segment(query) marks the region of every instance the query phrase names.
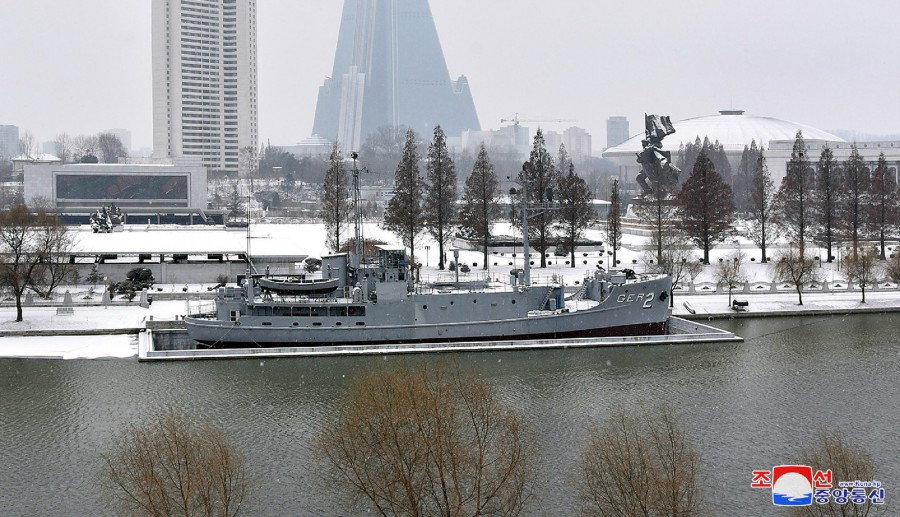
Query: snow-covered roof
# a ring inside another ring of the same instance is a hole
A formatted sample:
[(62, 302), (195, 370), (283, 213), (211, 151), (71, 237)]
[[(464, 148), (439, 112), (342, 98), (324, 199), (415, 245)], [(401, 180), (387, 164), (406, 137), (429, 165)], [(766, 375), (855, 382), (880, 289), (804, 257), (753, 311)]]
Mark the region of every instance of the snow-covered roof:
[[(699, 137), (701, 141), (707, 136), (711, 142), (718, 140), (726, 151), (741, 151), (754, 140), (759, 145), (767, 147), (770, 140), (794, 140), (797, 130), (802, 130), (805, 140), (824, 140), (838, 142), (845, 142), (842, 138), (822, 130), (806, 125), (770, 117), (747, 115), (741, 110), (727, 110), (714, 115), (686, 119), (673, 123), (676, 132), (664, 138), (663, 149), (677, 151), (681, 144), (693, 142)], [(642, 150), (641, 140), (645, 137), (642, 131), (619, 145), (608, 149), (603, 153), (604, 157), (627, 155), (632, 156)]]
[(37, 153), (32, 155), (28, 154), (22, 154), (12, 160), (14, 161), (39, 162), (57, 162), (62, 161), (57, 156), (47, 153)]

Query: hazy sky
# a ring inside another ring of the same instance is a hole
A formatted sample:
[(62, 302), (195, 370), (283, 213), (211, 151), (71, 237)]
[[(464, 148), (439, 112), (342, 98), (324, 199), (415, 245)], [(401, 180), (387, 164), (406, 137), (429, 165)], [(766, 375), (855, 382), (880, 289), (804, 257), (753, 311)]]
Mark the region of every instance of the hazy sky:
[[(643, 112), (671, 115), (673, 120), (711, 114), (731, 108), (808, 124), (822, 129), (843, 129), (882, 134), (900, 132), (900, 0), (851, 1), (815, 0), (698, 1), (492, 0), (431, 0), (431, 7), (451, 76), (467, 75), (483, 129), (500, 127), (500, 118), (545, 119), (576, 119), (570, 124), (541, 123), (549, 129), (578, 124), (592, 132), (595, 150), (605, 146), (605, 120), (614, 115), (628, 116), (633, 134), (641, 130)], [(75, 135), (122, 127), (132, 130), (134, 148), (152, 146), (150, 0), (0, 0), (0, 124), (14, 124), (45, 142), (62, 130)], [(288, 146), (310, 135), (319, 87), (331, 72), (343, 1), (337, 0), (258, 0), (258, 31), (261, 140)]]

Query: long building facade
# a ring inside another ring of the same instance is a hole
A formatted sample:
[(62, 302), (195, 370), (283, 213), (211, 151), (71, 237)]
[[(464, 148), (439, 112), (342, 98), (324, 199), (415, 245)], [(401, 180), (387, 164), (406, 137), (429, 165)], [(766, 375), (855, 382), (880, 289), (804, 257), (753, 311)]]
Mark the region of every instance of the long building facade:
[(258, 147), (258, 102), (256, 28), (257, 24), (256, 0), (153, 0), (152, 13), (154, 154), (157, 158), (176, 157), (199, 157), (208, 170), (235, 173), (240, 169), (240, 149)]
[(451, 80), (427, 0), (345, 0), (332, 74), (320, 89), (313, 130), (314, 134), (332, 141), (336, 140), (346, 149), (358, 149), (367, 136), (382, 126), (406, 126), (426, 136), (439, 124), (448, 135), (457, 135), (466, 130), (479, 130), (480, 126), (466, 76)]

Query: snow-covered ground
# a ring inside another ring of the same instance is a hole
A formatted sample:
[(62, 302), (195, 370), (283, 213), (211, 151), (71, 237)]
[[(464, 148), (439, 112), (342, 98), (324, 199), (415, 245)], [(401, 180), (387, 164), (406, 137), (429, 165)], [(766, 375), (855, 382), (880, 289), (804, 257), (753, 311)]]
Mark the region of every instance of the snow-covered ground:
[[(143, 327), (147, 319), (174, 319), (186, 313), (186, 302), (157, 300), (145, 309), (138, 306), (75, 306), (73, 315), (58, 315), (55, 307), (25, 307), (23, 322), (15, 323), (15, 307), (0, 307), (0, 357), (60, 357), (65, 358), (130, 357), (136, 355), (136, 338), (128, 335), (96, 336), (15, 336), (30, 331), (69, 331), (107, 329), (130, 329)], [(895, 287), (866, 293), (866, 303), (862, 304), (860, 290), (846, 291), (846, 278), (838, 263), (828, 264), (823, 261), (820, 271), (820, 280), (843, 286), (831, 292), (803, 292), (804, 306), (799, 306), (796, 292), (791, 289), (754, 290), (750, 293), (735, 292), (734, 296), (749, 301), (748, 313), (823, 310), (839, 311), (859, 309), (900, 308), (900, 291)], [(727, 293), (715, 292), (715, 271), (718, 259), (729, 257), (739, 250), (746, 255), (745, 272), (751, 283), (769, 282), (772, 276), (770, 264), (760, 264), (760, 251), (744, 239), (725, 242), (711, 252), (711, 265), (705, 267), (694, 280), (698, 287), (698, 293), (676, 292), (673, 315), (687, 315), (686, 302), (698, 314), (729, 314)], [(260, 247), (271, 253), (320, 256), (326, 252), (322, 225), (259, 224), (253, 227), (253, 248)], [(565, 264), (569, 257), (550, 257), (548, 269), (532, 268), (532, 278), (561, 274), (572, 286), (599, 265), (608, 269), (610, 257), (597, 251), (585, 252), (577, 251), (575, 268)], [(507, 281), (510, 270), (523, 266), (521, 250), (514, 257), (508, 252), (489, 255), (489, 271), (482, 271), (483, 254), (479, 252), (462, 250), (460, 254), (460, 263), (472, 265), (470, 274), (460, 274), (460, 280), (489, 274), (492, 279)], [(640, 273), (644, 270), (643, 261), (647, 238), (627, 235), (622, 249), (617, 254), (622, 267), (629, 267)], [(424, 264), (421, 274), (423, 279), (451, 278), (452, 273), (437, 271), (438, 249), (434, 242), (424, 239), (416, 248), (416, 260)], [(200, 232), (225, 232), (221, 229), (199, 228), (188, 232), (180, 228), (147, 230), (151, 233), (169, 234), (169, 238), (193, 238)], [(165, 293), (182, 292), (185, 287), (193, 294), (206, 293), (208, 285), (179, 285), (156, 285)], [(374, 225), (367, 225), (365, 235), (396, 244), (396, 238)], [(148, 232), (127, 232), (116, 245), (132, 244), (138, 247), (141, 236)], [(69, 286), (77, 303), (85, 287)], [(513, 234), (508, 225), (500, 224), (494, 231), (499, 234)], [(588, 232), (587, 238), (603, 240), (603, 234), (598, 230)], [(531, 258), (538, 264), (536, 253)], [(98, 237), (88, 233), (92, 241)]]

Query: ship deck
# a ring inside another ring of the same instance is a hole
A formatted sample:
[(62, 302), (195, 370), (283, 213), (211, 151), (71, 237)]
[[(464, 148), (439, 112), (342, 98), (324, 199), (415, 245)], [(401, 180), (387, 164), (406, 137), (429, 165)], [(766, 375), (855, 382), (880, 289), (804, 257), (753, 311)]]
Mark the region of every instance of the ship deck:
[(535, 349), (611, 347), (689, 344), (704, 342), (743, 342), (742, 338), (732, 333), (704, 324), (670, 316), (668, 320), (668, 331), (665, 335), (539, 340), (510, 340), (506, 341), (361, 345), (267, 348), (196, 349), (196, 343), (189, 339), (184, 329), (149, 330), (139, 335), (139, 360), (145, 361), (278, 357), (300, 357), (455, 352), (524, 350)]

